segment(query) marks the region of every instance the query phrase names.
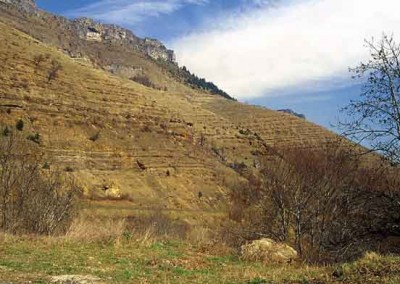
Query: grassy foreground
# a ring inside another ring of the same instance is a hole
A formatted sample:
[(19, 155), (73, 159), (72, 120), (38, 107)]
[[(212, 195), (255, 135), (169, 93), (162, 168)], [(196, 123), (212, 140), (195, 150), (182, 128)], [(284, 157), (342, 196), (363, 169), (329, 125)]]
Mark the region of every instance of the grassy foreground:
[(107, 242), (84, 242), (68, 238), (20, 237), (0, 235), (0, 283), (49, 283), (52, 276), (63, 275), (90, 275), (98, 277), (105, 283), (268, 283), (400, 283), (400, 257), (390, 256), (380, 256), (373, 253), (366, 254), (364, 258), (354, 263), (335, 266), (317, 267), (306, 266), (301, 264), (264, 266), (258, 263), (244, 262), (238, 257), (219, 247), (194, 246), (175, 241), (151, 241), (145, 238), (138, 240), (131, 239), (129, 235)]

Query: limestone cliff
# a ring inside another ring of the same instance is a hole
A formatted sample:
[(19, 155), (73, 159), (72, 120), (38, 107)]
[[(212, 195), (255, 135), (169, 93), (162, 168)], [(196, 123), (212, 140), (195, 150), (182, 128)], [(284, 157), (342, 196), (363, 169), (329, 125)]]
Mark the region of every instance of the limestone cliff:
[(103, 24), (95, 21), (89, 18), (78, 18), (72, 22), (72, 24), (77, 33), (80, 38), (88, 41), (101, 42), (116, 43), (125, 45), (131, 48), (136, 49), (146, 54), (156, 60), (161, 60), (169, 62), (175, 62), (175, 56), (173, 51), (166, 48), (160, 41), (148, 38), (142, 39), (134, 35), (130, 30), (114, 25)]
[[(155, 60), (161, 60), (166, 62), (175, 63), (175, 56), (173, 51), (166, 48), (160, 41), (146, 38), (142, 39), (136, 36), (129, 30), (116, 25), (104, 24), (85, 17), (76, 19), (71, 21), (65, 18), (51, 15), (43, 11), (39, 11), (34, 0), (0, 0), (0, 4), (2, 4), (16, 9), (23, 13), (36, 14), (36, 16), (46, 21), (52, 20), (57, 22), (60, 27), (61, 34), (63, 34), (67, 31), (72, 31), (79, 39), (91, 42), (101, 42), (122, 45), (128, 48), (139, 51), (144, 54), (149, 56)], [(67, 51), (72, 54), (77, 52), (72, 49)]]
[(30, 13), (34, 12), (37, 8), (36, 4), (34, 0), (0, 0), (0, 4), (13, 5), (19, 9)]
[(228, 94), (218, 88), (215, 84), (197, 76), (185, 68), (180, 68), (175, 59), (174, 51), (168, 49), (159, 41), (155, 39), (138, 37), (132, 31), (116, 25), (101, 23), (89, 18), (78, 18), (73, 20), (46, 12), (38, 8), (33, 0), (0, 0), (0, 21), (9, 25), (29, 35), (43, 43), (54, 47), (78, 61), (84, 62), (98, 68), (108, 71), (113, 74), (126, 79), (130, 79), (148, 87), (160, 90), (176, 90), (176, 83), (182, 84), (201, 92), (221, 96), (227, 99), (234, 100)]

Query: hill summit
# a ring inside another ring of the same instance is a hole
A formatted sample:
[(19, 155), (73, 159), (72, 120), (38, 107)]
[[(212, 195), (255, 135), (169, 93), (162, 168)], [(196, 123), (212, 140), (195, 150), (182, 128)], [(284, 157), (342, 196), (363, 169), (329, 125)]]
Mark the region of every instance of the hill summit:
[(174, 51), (168, 49), (158, 39), (136, 37), (133, 32), (117, 25), (104, 24), (85, 17), (72, 20), (60, 16), (56, 16), (38, 9), (33, 0), (20, 0), (16, 1), (6, 0), (0, 0), (0, 5), (6, 12), (3, 17), (8, 18), (15, 27), (48, 44), (56, 46), (73, 58), (87, 60), (95, 65), (119, 76), (133, 80), (150, 87), (161, 89), (166, 87), (161, 78), (165, 76), (154, 71), (150, 66), (149, 59), (153, 61), (151, 65), (156, 65), (156, 68), (174, 78), (174, 80), (185, 84), (195, 89), (222, 96), (228, 99), (234, 99), (212, 83), (191, 73), (185, 67), (181, 68), (177, 64)]

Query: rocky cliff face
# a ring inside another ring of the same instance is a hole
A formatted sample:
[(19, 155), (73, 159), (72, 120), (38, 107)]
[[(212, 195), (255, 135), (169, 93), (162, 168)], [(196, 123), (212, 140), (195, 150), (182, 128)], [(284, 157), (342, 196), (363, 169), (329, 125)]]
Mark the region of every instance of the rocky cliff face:
[(142, 39), (135, 36), (131, 31), (118, 26), (99, 23), (89, 18), (78, 18), (72, 22), (73, 25), (79, 37), (84, 40), (89, 41), (114, 43), (123, 44), (134, 49), (139, 50), (156, 60), (161, 60), (169, 62), (175, 62), (175, 56), (173, 51), (168, 49), (158, 40), (146, 38)]
[(191, 88), (215, 95), (222, 96), (228, 99), (234, 99), (214, 84), (189, 72), (186, 68), (180, 68), (176, 61), (174, 51), (167, 49), (159, 40), (148, 38), (139, 38), (131, 31), (116, 25), (104, 24), (89, 18), (82, 17), (73, 20), (38, 9), (34, 0), (0, 0), (0, 17), (2, 21), (44, 43), (57, 48), (74, 59), (88, 63), (121, 77), (134, 80), (140, 77), (140, 82), (135, 82), (157, 89), (175, 88), (174, 84), (168, 84), (164, 78), (166, 73), (169, 80), (181, 83)]
[(155, 59), (160, 59), (166, 61), (175, 62), (176, 58), (174, 52), (171, 50), (167, 50), (163, 44), (159, 41), (155, 39), (145, 38), (143, 42), (146, 52), (149, 56)]
[(34, 0), (0, 0), (0, 4), (13, 5), (19, 9), (20, 10), (31, 13), (35, 11), (36, 11), (37, 7), (36, 4)]
[[(88, 18), (80, 18), (70, 21), (61, 17), (56, 17), (59, 23), (64, 26), (64, 30), (72, 31), (82, 40), (90, 42), (98, 42), (111, 43), (125, 46), (125, 47), (139, 51), (149, 56), (155, 60), (160, 60), (172, 63), (175, 63), (175, 56), (173, 51), (166, 48), (160, 41), (146, 38), (142, 39), (136, 36), (129, 30), (116, 25), (103, 24), (92, 19)], [(22, 12), (29, 13), (36, 13), (38, 17), (46, 18), (50, 15), (44, 12), (39, 13), (39, 11), (34, 0), (0, 0), (0, 4), (8, 5), (17, 9)], [(69, 51), (74, 54), (74, 49)]]
[(97, 22), (92, 19), (88, 18), (79, 18), (72, 21), (72, 24), (76, 30), (76, 32), (80, 38), (89, 41), (124, 43), (125, 44), (138, 44), (140, 40), (138, 37), (134, 36), (132, 32), (128, 30), (115, 25), (108, 25)]

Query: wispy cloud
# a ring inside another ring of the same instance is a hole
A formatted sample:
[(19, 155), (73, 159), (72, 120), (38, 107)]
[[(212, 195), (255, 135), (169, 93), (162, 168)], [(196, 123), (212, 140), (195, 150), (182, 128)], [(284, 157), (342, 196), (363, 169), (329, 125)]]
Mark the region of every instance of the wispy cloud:
[(400, 18), (398, 14), (400, 7), (400, 1), (396, 0), (319, 0), (291, 0), (273, 1), (275, 5), (269, 5), (270, 1), (250, 0), (258, 9), (250, 9), (222, 16), (209, 22), (202, 31), (174, 40), (171, 44), (177, 53), (178, 61), (196, 73), (213, 81), (237, 98), (246, 99), (274, 94), (278, 90), (303, 87), (314, 88), (322, 80), (325, 87), (331, 78), (335, 78), (334, 84), (349, 78), (348, 68), (367, 58), (367, 51), (363, 45), (365, 38), (379, 37), (382, 32), (391, 33), (400, 31)]
[(165, 14), (170, 14), (180, 9), (186, 5), (201, 5), (205, 4), (209, 1), (207, 0), (136, 0), (138, 1), (131, 0), (102, 0), (83, 7), (66, 13), (68, 16), (73, 17), (85, 16), (108, 22), (122, 24), (133, 24), (150, 17), (156, 17)]

